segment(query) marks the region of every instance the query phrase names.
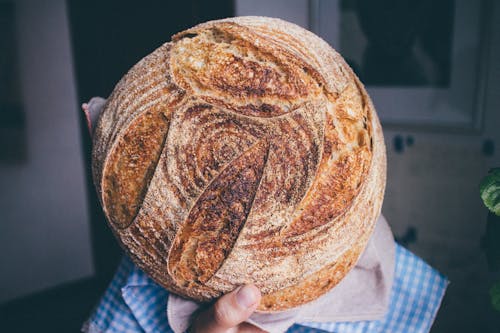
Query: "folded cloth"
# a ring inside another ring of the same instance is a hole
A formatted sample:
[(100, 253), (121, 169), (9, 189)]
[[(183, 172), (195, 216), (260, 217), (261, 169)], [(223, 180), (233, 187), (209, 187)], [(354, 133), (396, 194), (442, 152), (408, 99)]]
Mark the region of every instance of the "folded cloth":
[[(288, 329), (288, 333), (303, 332), (371, 333), (379, 332), (390, 333), (425, 333), (429, 331), (440, 305), (448, 283), (447, 279), (419, 258), (396, 243), (395, 254), (395, 268), (388, 309), (383, 318), (376, 320), (346, 321), (327, 321), (310, 319), (295, 324)], [(111, 283), (90, 317), (82, 327), (82, 331), (87, 333), (132, 332), (160, 333), (165, 332), (174, 332), (167, 316), (170, 294), (134, 265), (128, 258), (124, 257)]]
[[(266, 331), (273, 333), (279, 333), (285, 331), (296, 322), (310, 321), (315, 322), (338, 322), (382, 319), (386, 312), (389, 304), (389, 298), (393, 280), (395, 252), (395, 245), (391, 231), (384, 217), (381, 215), (376, 224), (374, 232), (365, 250), (355, 266), (342, 280), (336, 287), (318, 299), (305, 305), (290, 310), (272, 314), (260, 313), (255, 313), (246, 321)], [(192, 315), (199, 307), (198, 303), (170, 294), (168, 300), (167, 312), (170, 325), (175, 333), (185, 332), (189, 326)]]

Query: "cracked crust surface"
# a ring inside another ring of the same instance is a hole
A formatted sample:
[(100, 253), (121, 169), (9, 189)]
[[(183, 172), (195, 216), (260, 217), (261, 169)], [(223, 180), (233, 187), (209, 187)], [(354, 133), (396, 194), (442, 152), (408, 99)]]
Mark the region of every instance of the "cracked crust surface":
[(173, 36), (172, 41), (163, 45), (134, 66), (117, 85), (100, 116), (94, 135), (93, 162), (94, 181), (106, 216), (115, 235), (137, 265), (164, 287), (180, 295), (200, 301), (209, 301), (243, 283), (255, 283), (264, 295), (259, 311), (281, 311), (313, 300), (334, 287), (354, 266), (368, 241), (381, 208), (385, 185), (386, 164), (383, 137), (375, 110), (362, 84), (340, 56), (319, 37), (293, 24), (277, 19), (258, 17), (239, 17), (203, 23)]

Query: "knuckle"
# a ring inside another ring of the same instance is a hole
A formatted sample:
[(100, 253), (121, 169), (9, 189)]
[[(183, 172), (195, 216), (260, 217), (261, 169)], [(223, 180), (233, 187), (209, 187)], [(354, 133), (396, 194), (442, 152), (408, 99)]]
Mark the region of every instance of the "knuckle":
[(232, 321), (233, 314), (229, 306), (223, 302), (216, 302), (214, 305), (214, 321), (219, 325), (225, 327), (232, 326)]

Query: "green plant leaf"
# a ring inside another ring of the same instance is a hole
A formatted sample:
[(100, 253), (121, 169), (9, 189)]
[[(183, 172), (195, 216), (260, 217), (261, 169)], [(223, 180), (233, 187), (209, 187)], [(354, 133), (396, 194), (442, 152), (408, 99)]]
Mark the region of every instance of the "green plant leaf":
[(491, 211), (498, 216), (500, 216), (500, 168), (495, 168), (490, 170), (489, 174), (483, 179), (480, 185), (480, 194), (483, 201), (486, 207)]
[(500, 311), (500, 281), (497, 281), (496, 283), (492, 285), (489, 292), (492, 306), (498, 311)]

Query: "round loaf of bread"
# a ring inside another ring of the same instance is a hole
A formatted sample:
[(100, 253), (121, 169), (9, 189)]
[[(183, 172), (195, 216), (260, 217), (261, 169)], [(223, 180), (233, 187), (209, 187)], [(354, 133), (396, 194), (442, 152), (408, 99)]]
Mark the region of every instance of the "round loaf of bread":
[(118, 83), (99, 118), (94, 134), (93, 149), (93, 176), (105, 215), (116, 237), (135, 263), (161, 285), (176, 294), (199, 301), (209, 301), (245, 283), (254, 283), (264, 294), (258, 310), (269, 312), (285, 310), (315, 299), (335, 286), (354, 266), (366, 246), (380, 212), (385, 186), (386, 165), (385, 148), (380, 124), (371, 101), (361, 83), (339, 54), (320, 38), (298, 26), (278, 19), (259, 17), (238, 17), (204, 23), (182, 32), (141, 60)]

